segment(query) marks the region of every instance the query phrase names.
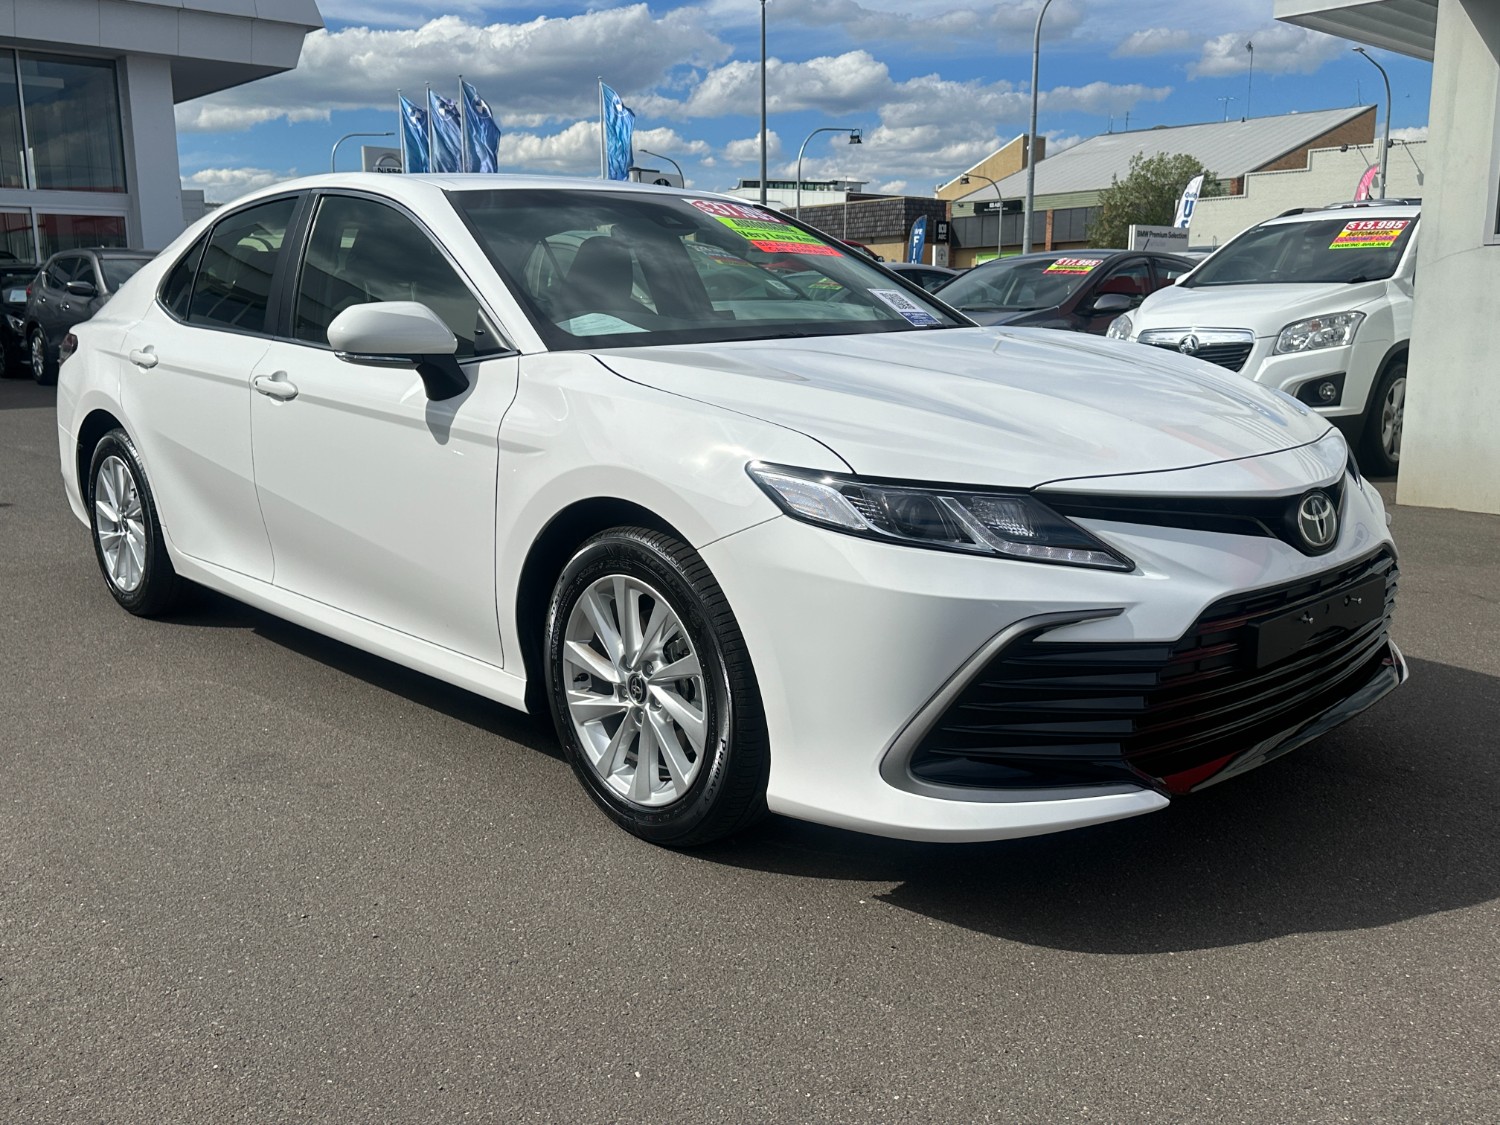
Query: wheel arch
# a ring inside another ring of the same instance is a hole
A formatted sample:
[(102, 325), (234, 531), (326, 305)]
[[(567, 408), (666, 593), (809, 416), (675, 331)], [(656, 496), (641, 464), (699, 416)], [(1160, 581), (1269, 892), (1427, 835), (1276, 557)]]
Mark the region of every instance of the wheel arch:
[(1368, 392), (1363, 415), (1368, 418), (1369, 411), (1373, 405), (1374, 397), (1381, 381), (1392, 365), (1398, 361), (1405, 362), (1409, 352), (1409, 340), (1402, 340), (1392, 345), (1388, 350), (1377, 367)]
[(671, 535), (686, 543), (690, 540), (670, 522), (644, 505), (617, 497), (597, 496), (574, 501), (556, 513), (537, 534), (525, 556), (516, 585), (514, 619), (526, 683), (526, 703), (529, 714), (546, 715), (542, 635), (552, 588), (570, 558), (587, 539), (614, 526), (639, 526)]
[(75, 456), (75, 464), (80, 500), (87, 504), (88, 486), (87, 482), (89, 466), (94, 450), (102, 438), (113, 429), (126, 429), (118, 418), (108, 410), (97, 408), (90, 411), (84, 418), (78, 428)]

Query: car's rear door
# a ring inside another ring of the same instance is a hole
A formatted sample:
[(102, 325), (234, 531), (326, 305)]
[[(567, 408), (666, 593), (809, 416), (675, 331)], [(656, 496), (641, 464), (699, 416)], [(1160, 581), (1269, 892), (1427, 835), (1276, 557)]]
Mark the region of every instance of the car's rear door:
[[(470, 283), (414, 217), (373, 196), (332, 191), (319, 197), (285, 309), (286, 328), (258, 363), (252, 405), (256, 483), (274, 553), (276, 586), (496, 666), (502, 663), (496, 613), (494, 572), (499, 422), (514, 396), (519, 362), (500, 341)], [(420, 301), (437, 313), (457, 335), (469, 389), (448, 401), (430, 401), (414, 369), (346, 363), (327, 345), (327, 326), (345, 307), (379, 300)]]
[(302, 197), (293, 193), (231, 212), (173, 266), (145, 316), (126, 334), (121, 397), (151, 478), (164, 529), (174, 546), (193, 558), (268, 582), (272, 575), (271, 548), (256, 496), (251, 449), (251, 379), (270, 342), (272, 291), (279, 282), (283, 251)]

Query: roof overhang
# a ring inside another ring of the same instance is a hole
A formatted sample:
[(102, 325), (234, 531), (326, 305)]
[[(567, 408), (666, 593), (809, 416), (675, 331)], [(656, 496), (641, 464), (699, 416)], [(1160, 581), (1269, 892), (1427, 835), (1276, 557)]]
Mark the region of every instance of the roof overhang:
[(1278, 20), (1349, 39), (1371, 46), (1430, 61), (1434, 58), (1438, 0), (1288, 0), (1276, 0), (1275, 15)]

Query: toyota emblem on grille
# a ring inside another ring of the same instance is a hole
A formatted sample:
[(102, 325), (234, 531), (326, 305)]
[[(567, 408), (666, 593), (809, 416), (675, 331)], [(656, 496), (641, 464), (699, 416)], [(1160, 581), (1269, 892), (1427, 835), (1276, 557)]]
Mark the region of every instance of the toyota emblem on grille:
[(1198, 338), (1195, 334), (1189, 334), (1182, 339), (1179, 345), (1179, 350), (1182, 354), (1191, 356), (1196, 354), (1200, 349), (1201, 344)]
[(1338, 533), (1338, 517), (1335, 507), (1327, 495), (1322, 492), (1313, 492), (1304, 497), (1297, 508), (1296, 519), (1299, 532), (1310, 549), (1321, 550), (1333, 545)]

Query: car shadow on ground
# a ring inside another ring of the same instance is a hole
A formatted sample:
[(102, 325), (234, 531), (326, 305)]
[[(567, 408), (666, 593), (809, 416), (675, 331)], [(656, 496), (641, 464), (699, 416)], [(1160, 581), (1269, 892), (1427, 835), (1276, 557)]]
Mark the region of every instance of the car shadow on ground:
[(1245, 944), (1293, 933), (1370, 928), (1500, 898), (1500, 734), (1500, 680), (1454, 667), (1414, 660), (1412, 681), (1377, 707), (1324, 739), (1263, 768), (1148, 816), (1053, 836), (977, 845), (926, 845), (879, 839), (776, 818), (741, 839), (697, 853), (720, 864), (809, 877), (896, 883), (878, 898), (902, 909), (1015, 942), (1100, 954), (1158, 953)]

